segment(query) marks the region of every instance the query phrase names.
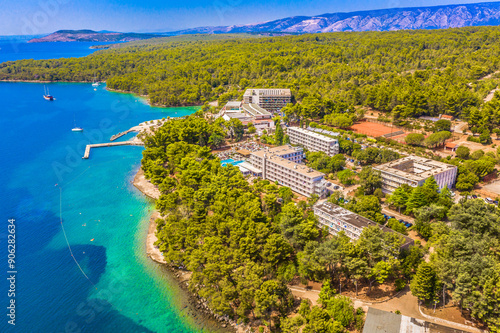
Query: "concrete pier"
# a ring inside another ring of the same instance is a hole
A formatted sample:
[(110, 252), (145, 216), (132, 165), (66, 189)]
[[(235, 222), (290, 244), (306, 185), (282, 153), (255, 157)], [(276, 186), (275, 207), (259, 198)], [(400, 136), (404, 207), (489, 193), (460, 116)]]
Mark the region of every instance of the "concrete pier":
[(89, 157), (91, 148), (109, 147), (114, 146), (132, 145), (133, 146), (142, 146), (145, 144), (144, 143), (138, 140), (131, 140), (133, 141), (114, 142), (110, 143), (92, 144), (87, 145), (85, 151), (84, 156), (81, 158), (86, 159), (90, 158)]
[(138, 131), (133, 128), (130, 129), (126, 131), (122, 132), (121, 132), (112, 136), (111, 135), (110, 141), (113, 141), (131, 132), (135, 132)]

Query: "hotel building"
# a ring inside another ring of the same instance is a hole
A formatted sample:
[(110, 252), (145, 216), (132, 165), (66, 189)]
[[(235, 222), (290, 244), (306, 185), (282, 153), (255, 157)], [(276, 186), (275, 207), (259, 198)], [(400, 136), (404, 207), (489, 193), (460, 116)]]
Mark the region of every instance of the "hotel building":
[(403, 184), (407, 184), (413, 187), (421, 186), (429, 178), (433, 176), (441, 190), (445, 187), (452, 188), (455, 183), (457, 175), (457, 168), (456, 166), (417, 156), (408, 156), (382, 165), (373, 167), (374, 170), (380, 171), (382, 180), (382, 190), (387, 193), (391, 193), (397, 188)]
[(261, 171), (260, 177), (272, 181), (276, 181), (281, 185), (289, 187), (293, 191), (302, 195), (309, 197), (313, 194), (323, 197), (326, 196), (328, 183), (324, 178), (324, 174), (314, 170), (300, 163), (303, 157), (303, 152), (300, 148), (296, 148), (289, 146), (282, 146), (280, 147), (270, 148), (251, 153), (249, 160), (247, 161), (253, 168)]
[(289, 103), (291, 103), (291, 93), (290, 89), (247, 89), (243, 96), (243, 104), (249, 104), (251, 103), (256, 104), (268, 111), (274, 113), (278, 111)]
[(255, 128), (259, 130), (267, 129), (271, 129), (275, 127), (274, 122), (272, 119), (272, 114), (258, 105), (256, 104), (243, 104), (240, 102), (233, 101), (229, 101), (222, 109), (219, 115), (220, 116), (227, 121), (234, 118), (238, 119), (246, 126), (251, 123), (254, 124)]
[(318, 220), (318, 226), (321, 228), (325, 226), (327, 227), (330, 234), (335, 235), (342, 231), (352, 240), (357, 240), (360, 236), (363, 229), (369, 226), (375, 226), (385, 232), (395, 233), (404, 237), (404, 242), (401, 248), (407, 248), (415, 243), (410, 237), (408, 237), (398, 233), (391, 229), (350, 211), (344, 208), (326, 201), (319, 202), (313, 207), (314, 213)]
[(333, 156), (339, 153), (339, 144), (337, 139), (333, 138), (298, 127), (287, 127), (287, 134), (289, 137), (291, 144), (298, 144), (302, 146), (310, 151), (316, 152), (320, 151), (325, 152), (328, 156)]

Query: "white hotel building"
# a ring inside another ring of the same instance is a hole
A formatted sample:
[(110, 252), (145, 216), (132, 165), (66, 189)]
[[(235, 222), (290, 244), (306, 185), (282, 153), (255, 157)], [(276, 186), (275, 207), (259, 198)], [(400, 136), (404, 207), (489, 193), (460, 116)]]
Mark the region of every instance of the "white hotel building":
[(298, 144), (302, 146), (310, 151), (317, 152), (321, 151), (325, 153), (330, 156), (333, 156), (339, 153), (339, 144), (337, 139), (333, 138), (314, 132), (298, 127), (287, 127), (287, 135), (289, 136), (291, 144)]
[[(266, 149), (251, 153), (248, 163), (252, 168), (248, 169), (257, 170), (261, 170), (259, 176), (270, 181), (276, 181), (281, 185), (286, 186), (296, 193), (309, 197), (313, 194), (323, 197), (326, 195), (328, 183), (324, 178), (324, 174), (314, 170), (302, 164), (300, 164), (303, 158), (303, 152), (300, 148), (296, 148), (289, 146), (278, 147)], [(245, 168), (245, 163), (238, 165)]]
[(243, 96), (243, 104), (249, 104), (251, 103), (256, 104), (273, 114), (281, 109), (291, 102), (291, 93), (290, 89), (247, 89)]
[(407, 248), (415, 243), (410, 237), (408, 237), (398, 233), (387, 227), (381, 225), (364, 217), (357, 214), (337, 205), (331, 203), (327, 201), (319, 202), (313, 207), (315, 216), (318, 220), (318, 225), (320, 228), (326, 226), (330, 234), (335, 235), (342, 231), (352, 240), (357, 240), (360, 236), (363, 229), (369, 226), (375, 226), (381, 229), (382, 231), (396, 233), (404, 237), (404, 242), (401, 248)]
[(429, 178), (433, 176), (441, 190), (445, 187), (452, 188), (455, 183), (457, 175), (457, 166), (417, 156), (409, 156), (378, 166), (373, 167), (374, 170), (380, 171), (382, 180), (382, 190), (387, 193), (390, 193), (403, 184), (407, 184), (413, 187), (421, 186)]

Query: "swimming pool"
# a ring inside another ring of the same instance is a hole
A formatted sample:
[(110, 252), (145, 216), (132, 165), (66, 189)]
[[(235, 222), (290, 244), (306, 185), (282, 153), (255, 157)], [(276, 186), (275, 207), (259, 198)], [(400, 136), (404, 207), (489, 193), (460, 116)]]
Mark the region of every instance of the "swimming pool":
[(227, 164), (231, 164), (235, 166), (239, 164), (244, 162), (243, 160), (237, 161), (236, 161), (233, 159), (225, 159), (227, 160), (223, 160), (222, 159), (221, 164), (223, 167), (227, 165)]

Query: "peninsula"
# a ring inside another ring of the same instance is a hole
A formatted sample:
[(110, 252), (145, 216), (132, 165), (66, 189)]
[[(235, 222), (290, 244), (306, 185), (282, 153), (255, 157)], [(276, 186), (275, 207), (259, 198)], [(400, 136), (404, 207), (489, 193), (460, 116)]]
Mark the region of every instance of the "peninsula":
[(152, 38), (156, 37), (160, 37), (159, 35), (142, 33), (132, 33), (110, 32), (98, 32), (91, 30), (59, 30), (46, 36), (29, 40), (28, 43), (55, 42), (127, 42)]

